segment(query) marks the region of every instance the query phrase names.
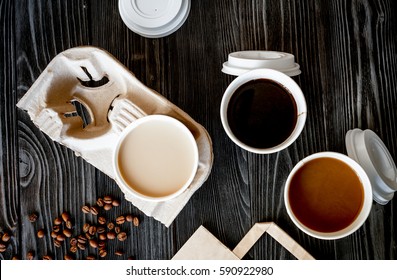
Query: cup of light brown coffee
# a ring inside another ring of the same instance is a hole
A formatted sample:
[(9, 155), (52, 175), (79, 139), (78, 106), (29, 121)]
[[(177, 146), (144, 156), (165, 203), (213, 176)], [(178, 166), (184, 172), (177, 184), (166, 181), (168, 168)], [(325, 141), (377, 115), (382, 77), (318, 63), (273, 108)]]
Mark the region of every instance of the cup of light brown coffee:
[(314, 237), (321, 239), (338, 239), (350, 235), (361, 227), (366, 220), (370, 212), (372, 204), (372, 190), (370, 181), (366, 173), (359, 164), (347, 156), (339, 153), (331, 152), (321, 152), (309, 156), (300, 161), (293, 169), (287, 179), (284, 192), (284, 200), (287, 212), (291, 219), (297, 227), (306, 233)]
[(120, 136), (115, 150), (113, 159), (116, 181), (123, 191), (145, 200), (156, 201), (162, 201), (169, 200), (176, 197), (185, 191), (193, 181), (198, 167), (198, 148), (195, 139), (189, 129), (181, 122), (174, 118), (163, 115), (150, 115), (138, 119), (124, 129)]

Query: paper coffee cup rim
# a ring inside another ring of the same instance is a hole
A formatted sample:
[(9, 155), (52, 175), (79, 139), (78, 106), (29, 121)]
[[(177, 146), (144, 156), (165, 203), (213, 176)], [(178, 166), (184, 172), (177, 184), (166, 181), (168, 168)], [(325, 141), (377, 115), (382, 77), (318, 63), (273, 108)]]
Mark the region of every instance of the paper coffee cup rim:
[(135, 0), (119, 0), (119, 12), (123, 21), (130, 30), (146, 38), (159, 38), (167, 36), (179, 29), (184, 23), (188, 17), (191, 5), (191, 0), (147, 0), (143, 1)]
[[(346, 237), (358, 230), (364, 223), (368, 217), (372, 207), (372, 189), (370, 180), (364, 169), (354, 160), (348, 156), (340, 153), (334, 152), (326, 151), (312, 154), (299, 161), (292, 169), (286, 181), (284, 191), (284, 202), (288, 215), (296, 226), (305, 233), (316, 238), (326, 240), (334, 240)], [(325, 233), (314, 230), (306, 226), (300, 222), (293, 212), (289, 204), (289, 185), (297, 170), (298, 170), (305, 164), (317, 158), (334, 158), (342, 161), (355, 171), (361, 182), (364, 189), (364, 193), (368, 193), (364, 197), (362, 208), (360, 213), (350, 225), (344, 229), (334, 232)]]

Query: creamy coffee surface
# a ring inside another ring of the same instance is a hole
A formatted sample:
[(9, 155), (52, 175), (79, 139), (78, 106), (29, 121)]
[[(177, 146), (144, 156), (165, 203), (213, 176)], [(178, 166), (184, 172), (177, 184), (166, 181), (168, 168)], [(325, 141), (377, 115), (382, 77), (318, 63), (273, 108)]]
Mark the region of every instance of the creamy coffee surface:
[(136, 191), (144, 195), (152, 197), (162, 197), (170, 195), (182, 188), (196, 170), (197, 166), (194, 150), (196, 143), (189, 136), (186, 132), (186, 128), (182, 124), (178, 125), (162, 120), (158, 120), (154, 122), (146, 122), (142, 123), (137, 127), (130, 131), (121, 144), (118, 156), (118, 164), (121, 176), (127, 185)]

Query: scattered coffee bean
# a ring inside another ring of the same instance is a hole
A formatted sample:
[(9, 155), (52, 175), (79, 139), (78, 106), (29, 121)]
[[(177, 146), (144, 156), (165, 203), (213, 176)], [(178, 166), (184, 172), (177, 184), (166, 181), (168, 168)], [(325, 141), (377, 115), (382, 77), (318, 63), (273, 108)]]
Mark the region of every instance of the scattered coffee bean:
[(10, 240), (11, 236), (8, 232), (4, 232), (1, 238), (2, 241), (4, 242), (8, 242)]
[(60, 226), (58, 225), (54, 225), (53, 227), (53, 231), (57, 233), (60, 231)]
[(134, 216), (133, 221), (134, 226), (138, 227), (140, 223), (139, 219), (137, 218), (139, 217), (135, 217)]
[(56, 240), (62, 242), (65, 240), (65, 235), (62, 233), (61, 233), (57, 235)]
[(64, 260), (74, 260), (74, 259), (71, 255), (67, 254), (64, 255)]
[(36, 213), (31, 213), (29, 216), (29, 221), (33, 223), (34, 221), (35, 223), (38, 218), (38, 214)]
[(12, 257), (12, 260), (19, 260), (19, 257), (15, 255)]
[(82, 211), (85, 213), (90, 213), (90, 206), (86, 205), (85, 204), (82, 208)]
[(113, 200), (113, 199), (110, 195), (106, 195), (105, 197), (104, 195), (103, 201), (107, 204), (111, 204)]
[(70, 216), (69, 213), (65, 212), (64, 211), (61, 215), (62, 218), (65, 223), (70, 220)]
[(115, 199), (112, 201), (112, 206), (116, 207), (120, 205), (120, 204), (119, 200)]
[(86, 259), (87, 260), (95, 260), (96, 259), (94, 255), (91, 254), (87, 256)]
[(37, 237), (39, 238), (43, 238), (45, 235), (45, 233), (44, 229), (41, 229), (37, 231)]
[(69, 229), (67, 228), (63, 230), (63, 234), (68, 238), (70, 238), (72, 235), (72, 231)]
[(72, 253), (76, 253), (78, 249), (79, 248), (75, 245), (76, 246), (71, 246), (70, 249), (71, 254)]
[(26, 259), (29, 260), (33, 260), (34, 258), (34, 254), (35, 256), (34, 251), (28, 251), (27, 256), (26, 254)]
[(90, 209), (91, 214), (96, 215), (98, 215), (98, 208), (96, 206), (92, 206)]
[(72, 246), (76, 246), (77, 244), (77, 239), (74, 237), (70, 239), (70, 245)]
[(7, 247), (6, 244), (0, 242), (0, 253), (1, 253), (5, 252)]
[(96, 203), (99, 207), (103, 207), (105, 203), (104, 202), (102, 198), (98, 198), (98, 199)]
[(106, 218), (102, 216), (99, 216), (98, 219), (98, 223), (102, 225), (106, 224)]
[(90, 235), (95, 235), (97, 231), (97, 230), (96, 226), (90, 226), (88, 232)]
[(106, 244), (106, 242), (104, 241), (99, 241), (98, 244), (98, 248), (101, 249), (105, 248)]
[(105, 232), (106, 231), (105, 228), (106, 227), (100, 226), (97, 228), (97, 233), (100, 234)]
[(99, 256), (103, 258), (107, 255), (107, 251), (105, 249), (101, 249), (100, 251), (99, 249)]
[(89, 242), (89, 245), (93, 248), (97, 248), (98, 247), (98, 243), (95, 239), (91, 239)]
[(126, 219), (128, 222), (132, 222), (133, 220), (133, 216), (131, 214), (127, 214), (129, 215), (126, 215)]
[(71, 221), (72, 220), (68, 220), (68, 222), (67, 220), (65, 224), (66, 228), (71, 229), (72, 229), (73, 225)]
[(87, 238), (85, 236), (81, 235), (79, 235), (77, 241), (79, 242), (77, 243), (85, 244), (87, 242)]
[(125, 221), (125, 217), (124, 216), (120, 216), (116, 218), (116, 223), (119, 224), (123, 224)]
[(120, 233), (121, 232), (121, 228), (118, 226), (116, 226), (114, 230), (116, 234)]
[(98, 238), (101, 240), (106, 240), (107, 238), (106, 234), (104, 233), (100, 233), (102, 234), (99, 234)]
[(85, 223), (83, 226), (83, 231), (84, 233), (88, 232), (89, 229), (91, 225), (89, 223)]
[(87, 232), (85, 235), (85, 237), (88, 239), (86, 240), (91, 240), (93, 237), (93, 235), (92, 235)]
[(112, 209), (112, 204), (105, 204), (103, 208), (104, 208), (105, 211), (108, 211)]
[(82, 243), (78, 243), (77, 245), (80, 250), (85, 250), (86, 249), (86, 245)]
[(127, 238), (127, 234), (125, 232), (121, 232), (117, 235), (117, 239), (120, 241), (125, 241)]
[(52, 257), (48, 255), (45, 255), (41, 258), (44, 260), (52, 260)]
[(56, 239), (54, 239), (53, 242), (56, 248), (57, 246), (58, 248), (62, 246), (62, 245), (61, 241), (60, 241)]
[(121, 250), (117, 250), (115, 253), (115, 255), (120, 256), (121, 256), (125, 253)]
[(110, 224), (109, 222), (107, 226), (109, 230), (113, 230), (115, 226), (114, 223), (110, 222)]
[(107, 234), (107, 239), (112, 240), (116, 238), (116, 233), (112, 231), (109, 231)]
[(61, 225), (62, 223), (62, 218), (58, 217), (56, 219), (55, 217), (54, 224), (55, 225)]
[(55, 239), (56, 238), (58, 234), (54, 231), (52, 231), (51, 234), (50, 234), (53, 239)]

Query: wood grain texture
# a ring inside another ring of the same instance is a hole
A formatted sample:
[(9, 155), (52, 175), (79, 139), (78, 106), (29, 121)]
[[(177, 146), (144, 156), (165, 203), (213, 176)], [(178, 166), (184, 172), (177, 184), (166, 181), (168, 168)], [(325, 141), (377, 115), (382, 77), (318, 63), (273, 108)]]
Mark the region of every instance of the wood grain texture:
[[(373, 129), (383, 140), (397, 161), (397, 38), (397, 3), (392, 0), (317, 1), (271, 0), (207, 0), (193, 1), (188, 19), (178, 31), (164, 38), (146, 39), (130, 31), (119, 17), (117, 0), (19, 1), (0, 1), (0, 16), (2, 44), (0, 62), (0, 176), (0, 230), (11, 230), (14, 236), (10, 248), (0, 257), (8, 259), (15, 255), (24, 258), (29, 250), (35, 250), (37, 260), (46, 254), (61, 260), (70, 248), (66, 243), (57, 249), (48, 234), (55, 217), (67, 210), (74, 219), (74, 235), (80, 234), (83, 223), (96, 223), (96, 216), (82, 214), (80, 209), (85, 204), (94, 204), (97, 198), (109, 194), (121, 200), (120, 206), (102, 214), (109, 220), (128, 213), (139, 216), (141, 226), (122, 225), (129, 237), (125, 242), (109, 241), (107, 259), (124, 259), (132, 255), (139, 259), (170, 259), (201, 224), (232, 250), (255, 222), (274, 221), (317, 259), (397, 259), (396, 228), (397, 220), (395, 199), (385, 206), (374, 204), (370, 215), (363, 227), (349, 237), (334, 241), (324, 241), (309, 237), (297, 229), (287, 215), (283, 199), (284, 184), (290, 171), (297, 162), (310, 154), (322, 151), (346, 152), (344, 135), (351, 128)], [(33, 125), (26, 113), (16, 109), (15, 103), (23, 96), (54, 56), (64, 50), (81, 45), (94, 45), (105, 49), (115, 56), (145, 84), (160, 93), (189, 114), (206, 128), (212, 137), (215, 159), (210, 177), (192, 198), (169, 228), (149, 217), (144, 216), (138, 209), (123, 199), (122, 193), (113, 181), (64, 147), (52, 141)], [(219, 109), (223, 93), (233, 78), (219, 71), (229, 52), (252, 49), (292, 52), (301, 66), (302, 74), (294, 78), (304, 92), (308, 108), (308, 118), (301, 136), (287, 149), (273, 155), (256, 155), (240, 149), (228, 138), (221, 125)], [(265, 236), (246, 254), (245, 259), (294, 259), (291, 255), (269, 236)], [(76, 258), (83, 259), (92, 254), (99, 258), (97, 250), (91, 248), (74, 254)], [(39, 227), (48, 230), (44, 239), (37, 239), (35, 235)], [(39, 213), (39, 219), (33, 224), (27, 220), (32, 211)], [(113, 254), (119, 248), (126, 253), (120, 257)]]

